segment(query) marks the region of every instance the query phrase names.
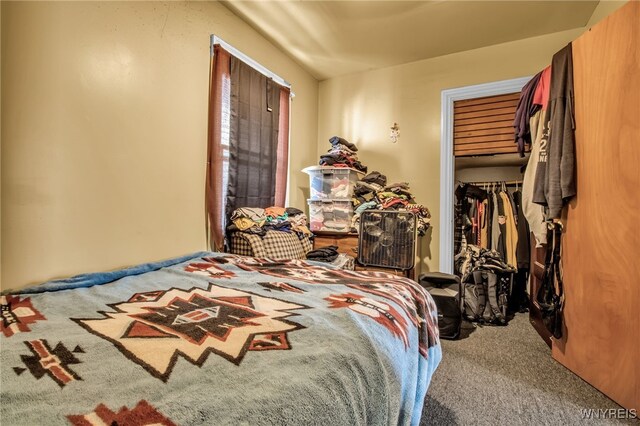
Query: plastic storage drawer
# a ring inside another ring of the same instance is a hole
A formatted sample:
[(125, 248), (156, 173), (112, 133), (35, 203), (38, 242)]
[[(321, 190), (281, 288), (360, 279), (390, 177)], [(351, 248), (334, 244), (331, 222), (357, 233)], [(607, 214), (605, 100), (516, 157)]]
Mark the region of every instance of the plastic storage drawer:
[(358, 174), (357, 170), (349, 168), (318, 166), (312, 166), (302, 170), (310, 176), (310, 197), (315, 200), (320, 199), (350, 199), (353, 195), (353, 191), (358, 178)]
[(310, 229), (312, 231), (350, 232), (353, 213), (353, 208), (350, 200), (312, 200), (311, 198), (308, 202), (309, 207)]

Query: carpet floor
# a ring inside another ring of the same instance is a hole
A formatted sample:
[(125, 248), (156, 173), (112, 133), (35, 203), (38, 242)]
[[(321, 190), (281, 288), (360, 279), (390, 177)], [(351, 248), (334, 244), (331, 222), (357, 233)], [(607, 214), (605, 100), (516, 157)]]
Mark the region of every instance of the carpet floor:
[(442, 340), (443, 359), (432, 380), (425, 402), (421, 425), (524, 425), (535, 424), (568, 425), (589, 423), (606, 424), (640, 424), (638, 420), (599, 419), (595, 422), (590, 422), (584, 418), (583, 409), (621, 409), (621, 407), (551, 358), (549, 349), (530, 324), (527, 314), (517, 314), (506, 327), (478, 326), (468, 322), (463, 323), (462, 338), (454, 341)]

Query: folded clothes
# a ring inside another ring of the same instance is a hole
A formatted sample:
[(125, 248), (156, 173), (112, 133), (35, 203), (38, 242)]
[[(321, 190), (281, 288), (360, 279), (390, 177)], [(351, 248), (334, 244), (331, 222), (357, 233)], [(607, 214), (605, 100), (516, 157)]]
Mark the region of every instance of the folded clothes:
[(237, 232), (242, 232), (251, 234), (255, 234), (263, 237), (265, 236), (267, 231), (263, 227), (257, 226), (252, 227), (244, 230), (240, 230), (236, 225), (232, 223), (231, 225), (227, 226), (226, 230), (230, 233)]
[(358, 193), (377, 192), (383, 190), (382, 186), (374, 182), (358, 181), (356, 184), (355, 192)]
[(399, 188), (407, 190), (409, 189), (409, 183), (407, 182), (397, 182), (399, 183), (394, 183), (386, 186), (384, 189), (385, 190), (392, 190), (395, 188)]
[(406, 206), (409, 203), (405, 200), (400, 198), (391, 198), (386, 200), (385, 200), (382, 205), (383, 210), (384, 209), (388, 209), (393, 207), (395, 209)]
[(286, 209), (282, 207), (277, 207), (273, 206), (275, 207), (269, 207), (265, 209), (265, 215), (268, 216), (275, 218), (285, 215), (286, 211)]
[(264, 229), (271, 230), (275, 230), (283, 232), (290, 232), (292, 231), (292, 227), (291, 223), (284, 221), (286, 222), (276, 222), (268, 223), (263, 226)]
[(368, 209), (372, 209), (376, 207), (378, 205), (376, 201), (370, 201), (362, 204), (355, 210), (355, 213), (359, 215), (360, 214), (364, 211)]
[(265, 209), (261, 208), (256, 208), (242, 207), (244, 208), (239, 208), (233, 211), (230, 219), (233, 220), (237, 218), (244, 217), (248, 218), (258, 223), (264, 221), (266, 217)]
[(408, 198), (406, 195), (393, 193), (394, 192), (381, 192), (377, 193), (377, 198), (383, 203), (393, 200), (399, 199), (402, 200), (408, 200)]
[(341, 144), (337, 144), (339, 145), (332, 146), (332, 148), (327, 152), (342, 152), (350, 156), (355, 159), (357, 159), (357, 153), (346, 146)]
[(255, 226), (257, 226), (256, 222), (246, 217), (240, 217), (233, 220), (233, 224), (236, 225), (239, 230), (243, 231)]
[(320, 160), (319, 164), (325, 166), (329, 166), (338, 167), (341, 165), (345, 167), (349, 167), (355, 169), (364, 173), (367, 171), (367, 167), (363, 165), (360, 161), (356, 160), (341, 152), (339, 153), (335, 153), (325, 154), (320, 156)]
[(325, 262), (331, 262), (337, 258), (339, 254), (337, 250), (338, 246), (328, 246), (317, 249), (308, 252), (306, 256), (308, 260), (320, 261)]
[(382, 187), (386, 186), (387, 179), (386, 176), (376, 171), (372, 171), (374, 172), (371, 172), (361, 179), (362, 182), (370, 183), (374, 183), (381, 186)]
[(287, 207), (285, 210), (285, 211), (289, 216), (290, 217), (304, 214), (305, 213), (301, 210), (293, 207)]
[(329, 139), (330, 143), (334, 146), (339, 145), (343, 145), (353, 151), (358, 151), (357, 147), (353, 144), (342, 138), (337, 136), (333, 136), (333, 137)]
[(303, 211), (294, 207), (285, 208), (273, 206), (265, 209), (259, 208), (239, 208), (233, 211), (231, 215), (231, 222), (227, 227), (227, 232), (244, 232), (264, 236), (268, 230), (275, 230), (283, 232), (295, 232), (300, 239), (305, 238), (312, 234), (307, 225), (307, 217)]

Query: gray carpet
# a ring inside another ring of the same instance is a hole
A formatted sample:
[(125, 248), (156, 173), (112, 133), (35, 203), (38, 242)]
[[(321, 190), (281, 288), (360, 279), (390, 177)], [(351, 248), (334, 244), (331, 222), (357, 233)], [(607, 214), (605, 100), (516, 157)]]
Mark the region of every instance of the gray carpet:
[[(582, 409), (618, 409), (622, 408), (551, 358), (550, 350), (529, 323), (528, 314), (517, 314), (507, 327), (475, 326), (470, 323), (463, 323), (463, 339), (454, 341), (442, 340), (443, 359), (434, 376), (426, 398), (421, 425), (517, 425), (542, 424), (563, 425), (584, 424)], [(600, 419), (586, 423), (609, 424), (640, 424), (638, 420)]]

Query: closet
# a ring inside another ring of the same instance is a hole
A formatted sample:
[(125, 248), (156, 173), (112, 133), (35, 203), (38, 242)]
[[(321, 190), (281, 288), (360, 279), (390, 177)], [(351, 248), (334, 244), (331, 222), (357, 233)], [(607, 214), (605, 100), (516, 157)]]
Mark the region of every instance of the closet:
[[(528, 308), (526, 293), (529, 265), (529, 245), (528, 230), (523, 215), (518, 219), (524, 167), (528, 160), (528, 146), (521, 157), (514, 141), (514, 120), (520, 92), (509, 93), (454, 101), (453, 122), (455, 201), (454, 243), (453, 247), (454, 271), (466, 282), (474, 281), (478, 278), (469, 274), (467, 265), (469, 261), (476, 263), (475, 257), (471, 257), (469, 249), (478, 250), (484, 249), (497, 251), (498, 258), (486, 259), (480, 254), (481, 260), (496, 261), (493, 279), (498, 281), (497, 290), (488, 287), (488, 282), (483, 285), (489, 294), (497, 293), (498, 308), (505, 312), (505, 298), (510, 312), (522, 311)], [(504, 325), (502, 318), (497, 318), (486, 309), (483, 315), (467, 310), (466, 316), (477, 321)], [(471, 284), (468, 290), (478, 292), (480, 288)]]
[[(628, 410), (640, 410), (640, 263), (637, 252), (640, 242), (640, 44), (640, 2), (631, 1), (577, 38), (572, 44), (574, 95), (576, 183), (577, 194), (563, 210), (561, 264), (564, 297), (562, 336), (554, 339), (539, 321), (539, 314), (532, 303), (530, 316), (535, 327), (551, 347), (553, 358)], [(460, 182), (481, 182), (499, 180), (518, 180), (521, 166), (525, 161), (516, 154), (485, 155), (466, 138), (476, 137), (475, 142), (491, 143), (493, 149), (508, 150), (499, 138), (488, 135), (462, 135), (456, 128), (456, 137), (462, 138), (455, 147), (455, 179)], [(532, 243), (530, 294), (534, 297), (544, 266), (544, 248), (535, 248)], [(468, 119), (489, 116), (481, 112), (478, 117), (464, 117)]]

